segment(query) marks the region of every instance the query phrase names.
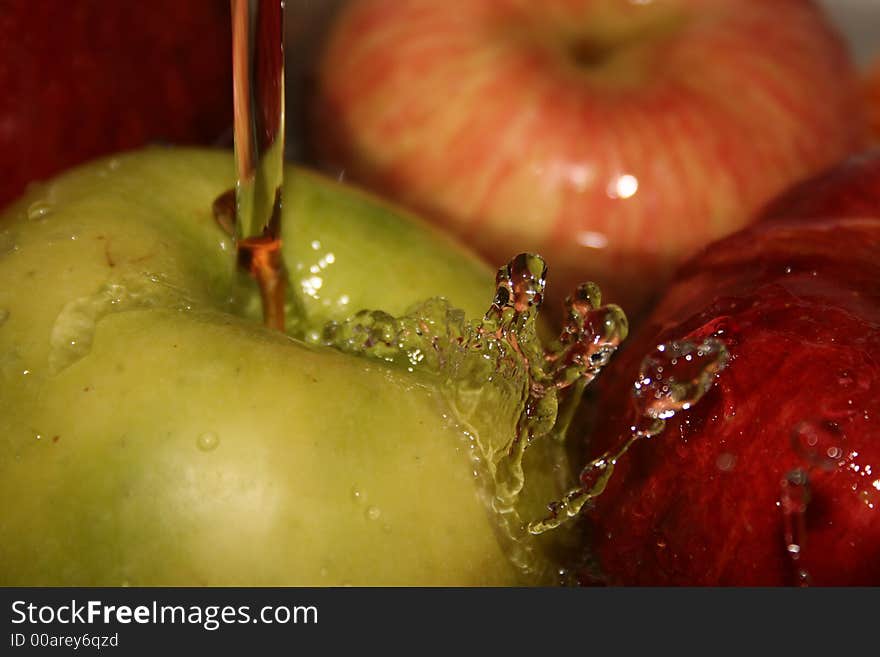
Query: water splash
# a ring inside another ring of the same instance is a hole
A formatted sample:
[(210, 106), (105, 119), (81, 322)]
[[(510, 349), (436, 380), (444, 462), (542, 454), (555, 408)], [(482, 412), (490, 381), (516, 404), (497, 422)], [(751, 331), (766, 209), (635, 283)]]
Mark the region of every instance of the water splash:
[(561, 525), (571, 518), (577, 516), (586, 504), (603, 493), (618, 462), (637, 441), (658, 436), (664, 429), (667, 421), (677, 413), (689, 409), (700, 400), (711, 387), (716, 377), (726, 366), (729, 360), (727, 348), (720, 340), (708, 339), (701, 342), (677, 341), (657, 345), (655, 351), (643, 359), (637, 379), (633, 386), (633, 399), (636, 419), (627, 433), (622, 435), (614, 446), (586, 465), (580, 476), (581, 485), (572, 489), (560, 500), (549, 505), (550, 515), (529, 525), (529, 532), (540, 534)]
[(519, 254), (497, 272), (495, 295), (483, 319), (469, 321), (443, 298), (435, 298), (419, 304), (399, 318), (380, 311), (363, 310), (345, 321), (325, 324), (317, 341), (345, 352), (375, 358), (433, 377), (452, 411), (453, 420), (472, 441), (475, 466), (483, 485), (488, 508), (493, 512), (512, 561), (526, 573), (535, 565), (536, 544), (520, 514), (527, 482), (523, 464), (526, 450), (543, 438), (553, 460), (565, 452), (562, 443), (584, 389), (599, 374), (628, 332), (626, 317), (617, 305), (603, 305), (599, 288), (591, 283), (580, 286), (566, 302), (566, 321), (559, 338), (549, 345), (543, 345), (538, 335), (538, 318), (546, 283), (547, 270), (544, 260), (535, 254)]

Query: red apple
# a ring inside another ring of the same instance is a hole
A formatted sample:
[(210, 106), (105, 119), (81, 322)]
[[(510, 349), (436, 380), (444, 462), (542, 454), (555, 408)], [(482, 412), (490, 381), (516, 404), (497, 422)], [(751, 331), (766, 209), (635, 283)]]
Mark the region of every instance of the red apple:
[(802, 0), (551, 1), (489, 0), (450, 2), (415, 0), (354, 1), (342, 13), (327, 46), (320, 71), (315, 130), (316, 150), (325, 163), (438, 219), (482, 251), (494, 263), (524, 249), (543, 253), (551, 266), (555, 288), (547, 291), (559, 299), (581, 280), (594, 279), (629, 311), (661, 284), (673, 266), (701, 246), (742, 226), (760, 205), (794, 181), (831, 165), (859, 144), (863, 130), (856, 77), (842, 43), (813, 2)]
[(705, 397), (692, 409), (669, 420), (665, 433), (636, 445), (618, 464), (618, 470), (590, 513), (594, 524), (595, 553), (608, 583), (650, 585), (781, 585), (809, 582), (819, 585), (880, 585), (880, 275), (880, 151), (854, 160), (798, 187), (773, 204), (753, 226), (712, 245), (681, 269), (645, 328), (606, 375), (607, 386), (598, 403), (603, 418), (589, 450), (599, 454), (632, 422), (630, 394), (642, 357), (660, 342), (713, 336), (726, 343), (731, 359)]
[(4, 3), (0, 16), (0, 85), (5, 90), (0, 105), (0, 154), (5, 173), (0, 181), (0, 206), (16, 197), (30, 180), (41, 179), (94, 156), (159, 140), (190, 143), (212, 143), (232, 122), (229, 1), (225, 0), (122, 2), (103, 0), (21, 0)]
[(871, 136), (875, 142), (880, 143), (880, 57), (878, 57), (869, 71), (865, 81), (865, 95)]

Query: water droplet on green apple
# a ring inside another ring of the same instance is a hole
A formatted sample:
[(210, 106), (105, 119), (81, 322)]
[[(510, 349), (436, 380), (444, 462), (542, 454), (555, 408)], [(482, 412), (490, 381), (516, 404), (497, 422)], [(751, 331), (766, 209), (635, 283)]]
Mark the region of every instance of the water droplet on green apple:
[(367, 519), (375, 521), (378, 520), (381, 515), (381, 510), (376, 506), (369, 506), (365, 512)]
[(2, 257), (12, 253), (18, 250), (18, 248), (15, 235), (9, 230), (0, 231), (0, 257)]
[[(65, 305), (54, 322), (50, 336), (49, 371), (54, 376), (90, 353), (97, 322), (109, 314), (154, 307), (180, 308), (188, 303), (181, 293), (162, 279), (153, 275), (129, 274), (121, 278), (108, 281), (95, 294), (74, 299)], [(149, 282), (159, 283), (151, 286)]]
[(29, 205), (26, 212), (28, 219), (32, 221), (42, 220), (46, 218), (51, 214), (53, 207), (51, 203), (45, 200), (37, 200)]
[(0, 326), (2, 326), (8, 319), (10, 315), (9, 311), (5, 309), (0, 309)]
[(213, 432), (206, 432), (197, 437), (197, 446), (199, 450), (206, 452), (212, 451), (218, 447), (219, 443), (219, 438), (217, 434)]

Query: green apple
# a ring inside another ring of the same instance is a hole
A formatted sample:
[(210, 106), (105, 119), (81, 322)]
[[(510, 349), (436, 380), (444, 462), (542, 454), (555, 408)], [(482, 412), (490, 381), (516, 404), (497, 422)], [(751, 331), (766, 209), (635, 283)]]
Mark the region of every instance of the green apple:
[(394, 360), (322, 346), (329, 326), (343, 336), (357, 310), (378, 308), (398, 317), (420, 302), (441, 294), (469, 317), (481, 317), (496, 291), (488, 268), (440, 233), (365, 194), (296, 168), (286, 172), (284, 257), (298, 302), (290, 309), (296, 338), (261, 326), (256, 292), (234, 276), (234, 245), (213, 218), (212, 203), (233, 181), (233, 157), (225, 152), (155, 148), (89, 164), (29, 191), (0, 221), (0, 585), (496, 585), (546, 582), (556, 568), (550, 544), (525, 542), (516, 514), (541, 516), (541, 505), (570, 485), (568, 469), (555, 449), (529, 450), (525, 465), (526, 485), (511, 509), (492, 509), (492, 455), (516, 430), (518, 398), (473, 385), (451, 403), (440, 378)]

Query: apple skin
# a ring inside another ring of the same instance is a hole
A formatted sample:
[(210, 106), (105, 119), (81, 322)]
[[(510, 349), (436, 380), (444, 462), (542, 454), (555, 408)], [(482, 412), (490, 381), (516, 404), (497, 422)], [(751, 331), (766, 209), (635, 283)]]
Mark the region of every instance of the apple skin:
[(6, 2), (0, 15), (0, 84), (5, 91), (0, 106), (0, 144), (4, 173), (0, 186), (0, 206), (18, 197), (28, 182), (44, 178), (93, 157), (158, 141), (213, 144), (232, 123), (231, 40), (229, 2), (224, 0), (200, 0), (196, 2), (157, 0), (146, 3), (124, 3), (100, 0)]
[[(802, 568), (813, 585), (880, 585), (880, 369), (880, 293), (880, 151), (853, 160), (793, 189), (769, 207), (756, 224), (709, 247), (682, 268), (641, 333), (611, 367), (597, 405), (602, 418), (589, 448), (598, 455), (630, 423), (629, 395), (642, 355), (666, 340), (713, 335), (726, 343), (732, 360), (697, 407), (672, 419), (663, 435), (633, 447), (591, 513), (595, 552), (607, 583), (634, 585), (794, 585)], [(806, 536), (796, 564), (786, 552), (782, 481), (797, 468), (807, 471), (811, 496), (805, 512)], [(795, 429), (820, 426), (817, 445), (805, 451), (795, 440)], [(823, 452), (840, 447), (840, 459), (832, 461)]]
[(741, 227), (761, 205), (795, 181), (832, 165), (858, 146), (864, 137), (857, 78), (842, 42), (814, 3), (806, 1), (723, 0), (651, 2), (574, 0), (534, 3), (500, 0), (425, 3), (418, 0), (355, 0), (342, 11), (325, 51), (319, 72), (314, 131), (315, 151), (325, 165), (413, 207), (448, 227), (494, 262), (526, 249), (545, 255), (553, 275), (547, 294), (559, 300), (581, 280), (594, 280), (630, 314), (669, 277), (674, 266), (702, 246)]
[(880, 144), (880, 57), (877, 57), (866, 75), (864, 87), (864, 95), (867, 107), (868, 120), (870, 133), (873, 143)]
[[(4, 585), (175, 585), (510, 584), (526, 582), (504, 556), (480, 493), (463, 431), (442, 418), (444, 403), (430, 380), (372, 360), (310, 346), (264, 328), (257, 318), (235, 316), (227, 302), (234, 273), (232, 243), (214, 220), (211, 203), (233, 181), (233, 160), (227, 152), (152, 148), (83, 166), (31, 191), (0, 219), (0, 390), (0, 582)], [(441, 293), (473, 317), (487, 309), (494, 292), (491, 271), (450, 238), (368, 195), (292, 167), (286, 174), (284, 226), (297, 238), (284, 241), (292, 285), (301, 287), (305, 316), (315, 325), (346, 318), (359, 308), (382, 308), (398, 315), (415, 302)], [(59, 360), (78, 342), (91, 339), (91, 350), (80, 359)], [(90, 324), (99, 303), (107, 311)]]

